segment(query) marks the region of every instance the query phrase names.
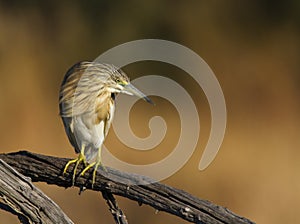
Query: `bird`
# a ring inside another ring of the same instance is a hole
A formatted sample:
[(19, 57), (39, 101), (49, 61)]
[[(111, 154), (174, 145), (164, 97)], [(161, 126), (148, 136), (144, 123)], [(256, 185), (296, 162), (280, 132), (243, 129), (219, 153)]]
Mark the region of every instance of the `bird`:
[(134, 95), (144, 100), (149, 103), (153, 104), (152, 100), (131, 84), (129, 78), (124, 71), (111, 64), (103, 63), (92, 61), (82, 61), (73, 65), (66, 73), (62, 82), (59, 93), (59, 113), (63, 123), (65, 131), (71, 144), (78, 155), (78, 157), (69, 161), (64, 168), (63, 174), (66, 174), (68, 167), (75, 162), (72, 179), (72, 187), (74, 184), (78, 165), (83, 162), (85, 166), (80, 175), (84, 175), (86, 171), (93, 167), (92, 188), (95, 182), (96, 173), (99, 166), (105, 168), (102, 164), (101, 159), (101, 147), (107, 135), (113, 119), (115, 108), (115, 102), (117, 94), (124, 93), (122, 94)]

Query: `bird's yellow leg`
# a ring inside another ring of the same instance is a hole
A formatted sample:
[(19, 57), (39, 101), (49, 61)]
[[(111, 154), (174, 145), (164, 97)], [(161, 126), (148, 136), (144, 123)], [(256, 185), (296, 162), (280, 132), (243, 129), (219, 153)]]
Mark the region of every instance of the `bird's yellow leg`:
[(98, 167), (101, 166), (102, 166), (101, 159), (101, 148), (99, 148), (98, 151), (97, 158), (96, 156), (96, 161), (90, 164), (82, 171), (80, 175), (83, 176), (87, 170), (93, 167), (94, 167), (92, 179), (92, 189), (95, 182), (97, 171)]
[(86, 145), (82, 144), (81, 150), (77, 158), (69, 161), (66, 165), (64, 169), (63, 174), (65, 174), (68, 168), (72, 163), (76, 163), (73, 171), (72, 181), (72, 185), (74, 185), (75, 181), (75, 179), (77, 168), (80, 163), (80, 162), (84, 162), (85, 166), (86, 165), (86, 161), (84, 153), (85, 147), (85, 146)]

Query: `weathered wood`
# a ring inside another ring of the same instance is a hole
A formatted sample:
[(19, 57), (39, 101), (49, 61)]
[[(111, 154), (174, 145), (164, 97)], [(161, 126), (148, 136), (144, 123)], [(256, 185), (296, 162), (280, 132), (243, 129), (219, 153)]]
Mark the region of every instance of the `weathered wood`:
[(19, 173), (6, 163), (0, 159), (0, 201), (1, 207), (10, 212), (18, 216), (20, 221), (23, 223), (44, 223), (55, 224), (60, 223), (65, 224), (69, 224), (73, 223), (52, 200), (48, 198), (45, 194), (32, 184), (30, 178), (26, 177)]
[(110, 191), (102, 191), (102, 195), (103, 197), (106, 201), (109, 207), (109, 209), (111, 213), (114, 218), (116, 224), (128, 224), (127, 218), (126, 217), (124, 213), (119, 207), (116, 200), (113, 195)]
[[(208, 201), (197, 198), (182, 190), (176, 189), (166, 185), (157, 182), (155, 183), (147, 177), (123, 172), (107, 167), (106, 171), (108, 178), (98, 174), (93, 189), (91, 189), (91, 170), (87, 171), (85, 175), (77, 177), (74, 185), (82, 189), (82, 187), (96, 191), (105, 191), (136, 201), (140, 204), (147, 204), (159, 211), (164, 211), (182, 218), (187, 221), (202, 224), (225, 224), (229, 223), (244, 224), (249, 224), (254, 222), (239, 216), (233, 213), (226, 208), (214, 204)], [(34, 181), (39, 181), (64, 187), (70, 187), (71, 183), (73, 166), (70, 166), (67, 175), (63, 176), (62, 171), (68, 159), (53, 157), (30, 153), (25, 151), (7, 154), (0, 154), (0, 159), (2, 159), (26, 176), (30, 177)], [(78, 170), (84, 169), (82, 165), (79, 165)], [(142, 182), (145, 183), (142, 185), (135, 185)]]

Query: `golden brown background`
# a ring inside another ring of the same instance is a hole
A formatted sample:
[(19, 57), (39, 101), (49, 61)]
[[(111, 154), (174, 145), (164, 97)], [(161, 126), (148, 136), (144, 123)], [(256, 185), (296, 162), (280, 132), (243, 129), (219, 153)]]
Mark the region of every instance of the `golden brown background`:
[[(199, 144), (190, 161), (178, 172), (163, 182), (172, 186), (183, 189), (197, 196), (228, 208), (259, 223), (299, 223), (300, 191), (300, 135), (300, 109), (299, 104), (300, 88), (300, 4), (298, 0), (276, 1), (265, 0), (193, 1), (120, 1), (20, 1), (0, 1), (0, 121), (1, 127), (0, 144), (0, 152), (11, 152), (23, 149), (38, 153), (71, 158), (76, 155), (67, 140), (58, 113), (58, 94), (60, 83), (66, 70), (75, 62), (86, 59), (92, 60), (106, 50), (119, 44), (136, 39), (155, 38), (171, 40), (189, 47), (202, 57), (214, 71), (223, 89), (227, 105), (228, 120), (225, 138), (219, 153), (211, 165), (206, 170), (199, 172), (197, 167), (207, 140), (210, 127), (210, 117), (208, 104), (202, 90), (183, 72), (171, 66), (156, 62), (148, 62), (133, 64), (124, 69), (132, 78), (148, 74), (167, 74), (187, 89), (195, 102), (199, 111), (201, 122), (201, 130)], [(148, 119), (154, 115), (165, 116), (166, 121), (171, 128), (162, 144), (149, 152), (138, 152), (128, 149), (117, 140), (112, 129), (106, 142), (120, 158), (139, 164), (151, 162), (164, 158), (172, 149), (178, 138), (180, 129), (178, 115), (172, 106), (166, 101), (153, 96), (156, 103), (155, 109), (140, 101), (134, 106), (130, 119), (133, 129), (137, 135), (146, 137), (149, 132), (147, 125)], [(75, 223), (114, 223), (100, 194), (88, 191), (79, 197), (77, 189), (64, 189), (40, 183), (36, 184), (58, 204)], [(156, 215), (154, 209), (145, 205), (141, 206), (126, 199), (118, 198), (120, 205), (124, 210), (130, 223), (187, 223), (180, 219), (161, 212)], [(9, 213), (0, 211), (0, 223), (18, 223), (17, 219)]]

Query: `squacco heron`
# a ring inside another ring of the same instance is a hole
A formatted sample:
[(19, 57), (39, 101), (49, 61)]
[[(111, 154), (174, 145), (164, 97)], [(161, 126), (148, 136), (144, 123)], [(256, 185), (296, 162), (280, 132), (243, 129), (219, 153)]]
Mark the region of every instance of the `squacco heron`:
[(86, 167), (79, 175), (83, 175), (89, 169), (93, 167), (92, 186), (94, 185), (98, 167), (102, 166), (101, 161), (101, 147), (107, 135), (114, 115), (115, 105), (115, 98), (118, 93), (124, 93), (130, 95), (134, 95), (139, 97), (150, 103), (153, 103), (149, 98), (131, 84), (127, 75), (120, 69), (112, 65), (94, 62), (84, 61), (73, 65), (67, 72), (60, 87), (59, 101), (60, 115), (62, 119), (66, 133), (70, 142), (74, 148), (76, 153), (80, 153), (77, 158), (69, 161), (64, 168), (64, 175), (71, 164), (75, 163), (72, 179), (72, 185), (74, 185), (77, 168), (82, 161)]

